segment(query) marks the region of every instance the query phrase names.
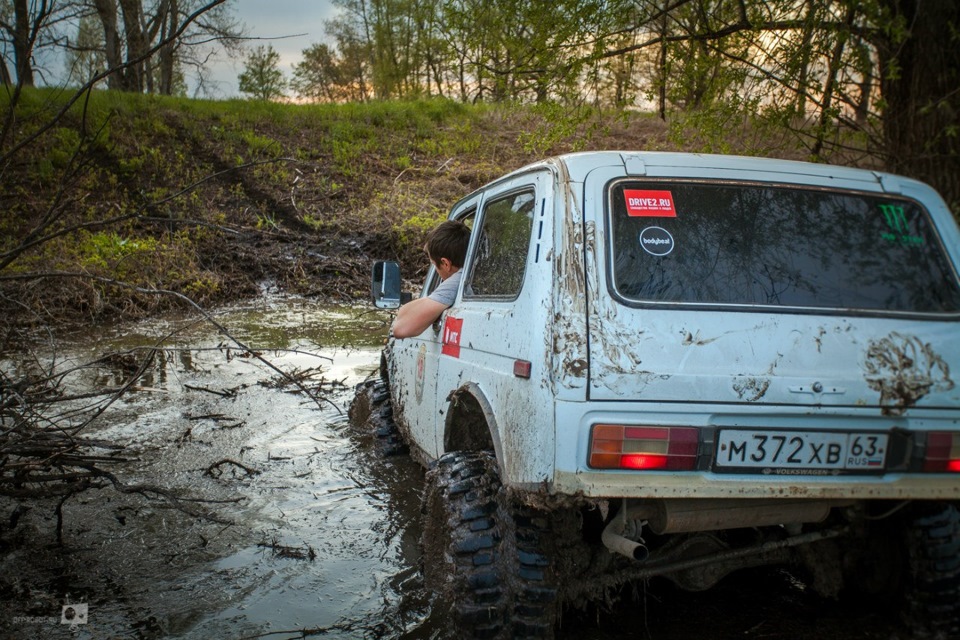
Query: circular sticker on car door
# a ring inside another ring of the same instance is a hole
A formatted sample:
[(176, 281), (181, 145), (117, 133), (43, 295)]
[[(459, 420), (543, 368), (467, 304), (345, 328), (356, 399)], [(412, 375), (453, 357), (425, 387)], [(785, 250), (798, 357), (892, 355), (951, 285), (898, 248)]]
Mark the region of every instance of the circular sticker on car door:
[(671, 234), (666, 230), (660, 227), (653, 226), (644, 228), (640, 233), (639, 240), (642, 247), (647, 253), (656, 256), (665, 256), (672, 252), (675, 243)]

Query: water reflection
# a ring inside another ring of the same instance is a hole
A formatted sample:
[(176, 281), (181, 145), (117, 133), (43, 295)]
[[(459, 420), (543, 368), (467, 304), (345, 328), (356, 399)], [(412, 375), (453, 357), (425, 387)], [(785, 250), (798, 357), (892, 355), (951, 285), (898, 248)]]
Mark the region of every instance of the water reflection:
[[(348, 425), (345, 413), (355, 385), (376, 371), (388, 319), (361, 307), (321, 307), (302, 300), (270, 300), (217, 312), (217, 321), (249, 349), (240, 349), (210, 325), (177, 316), (75, 336), (43, 361), (51, 366), (97, 361), (97, 366), (77, 372), (66, 381), (76, 391), (120, 387), (154, 354), (130, 392), (108, 410), (86, 435), (126, 445), (129, 463), (112, 470), (127, 483), (160, 486), (208, 503), (188, 503), (191, 513), (212, 512), (221, 523), (179, 511), (166, 502), (108, 491), (88, 493), (65, 504), (66, 540), (72, 568), (58, 592), (80, 594), (90, 603), (90, 623), (73, 635), (68, 627), (21, 628), (49, 637), (101, 637), (132, 634), (148, 638), (300, 637), (306, 629), (330, 638), (427, 637), (428, 603), (418, 579), (421, 470), (406, 457), (384, 460), (372, 448), (368, 438)], [(316, 370), (304, 385), (323, 393), (327, 402), (314, 404), (295, 387), (276, 384), (277, 372), (266, 363), (287, 373)]]

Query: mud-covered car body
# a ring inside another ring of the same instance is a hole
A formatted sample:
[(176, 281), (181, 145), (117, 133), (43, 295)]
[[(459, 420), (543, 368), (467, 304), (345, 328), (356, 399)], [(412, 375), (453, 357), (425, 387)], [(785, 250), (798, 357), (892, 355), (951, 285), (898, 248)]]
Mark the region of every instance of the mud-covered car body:
[[(960, 368), (960, 233), (950, 211), (929, 185), (879, 172), (779, 160), (672, 153), (594, 152), (561, 156), (513, 172), (458, 202), (449, 216), (473, 227), (458, 299), (435, 325), (414, 338), (389, 341), (385, 364), (395, 421), (417, 457), (428, 464), (454, 451), (493, 450), (500, 482), (526, 504), (599, 506), (606, 547), (639, 559), (644, 528), (655, 535), (791, 524), (810, 528), (837, 509), (881, 510), (908, 501), (960, 501), (960, 388), (953, 377)], [(437, 285), (437, 274), (431, 269), (423, 294)]]
[[(490, 437), (506, 484), (511, 487), (600, 498), (721, 497), (887, 498), (959, 499), (960, 459), (960, 388), (950, 375), (960, 368), (960, 288), (957, 283), (960, 238), (949, 210), (931, 188), (906, 178), (830, 166), (772, 160), (664, 153), (585, 153), (559, 158), (515, 172), (458, 203), (450, 217), (469, 220), (489, 210), (498, 214), (493, 233), (474, 234), (459, 299), (440, 321), (417, 338), (393, 342), (390, 363), (395, 416), (411, 442), (427, 460)], [(620, 435), (612, 426), (660, 429), (686, 427), (678, 436), (657, 432)], [(467, 401), (481, 408), (483, 420), (460, 421), (458, 407)], [(650, 461), (614, 451), (617, 438)], [(431, 271), (425, 291), (437, 284)]]

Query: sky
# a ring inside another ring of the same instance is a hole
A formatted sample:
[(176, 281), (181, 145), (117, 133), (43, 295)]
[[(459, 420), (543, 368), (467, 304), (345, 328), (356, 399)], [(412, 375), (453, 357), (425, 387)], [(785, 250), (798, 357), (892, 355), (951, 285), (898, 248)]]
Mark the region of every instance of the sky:
[[(248, 37), (264, 39), (260, 41), (249, 40), (246, 47), (253, 49), (259, 44), (272, 46), (281, 56), (280, 68), (289, 80), (293, 64), (302, 60), (301, 52), (316, 43), (328, 42), (324, 28), (324, 21), (333, 18), (337, 11), (330, 0), (230, 0), (234, 16), (245, 25)], [(220, 60), (211, 67), (211, 79), (217, 83), (216, 97), (234, 97), (239, 95), (237, 77), (243, 70), (243, 58), (232, 60)]]

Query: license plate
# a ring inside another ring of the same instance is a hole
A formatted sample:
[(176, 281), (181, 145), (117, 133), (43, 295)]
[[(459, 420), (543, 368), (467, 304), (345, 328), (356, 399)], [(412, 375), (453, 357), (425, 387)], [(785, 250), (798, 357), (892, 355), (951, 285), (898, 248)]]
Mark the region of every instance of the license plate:
[(851, 433), (763, 430), (735, 430), (725, 429), (719, 431), (715, 462), (718, 471), (731, 470), (783, 470), (787, 472), (809, 470), (813, 472), (878, 472), (884, 469), (888, 444), (888, 433)]

